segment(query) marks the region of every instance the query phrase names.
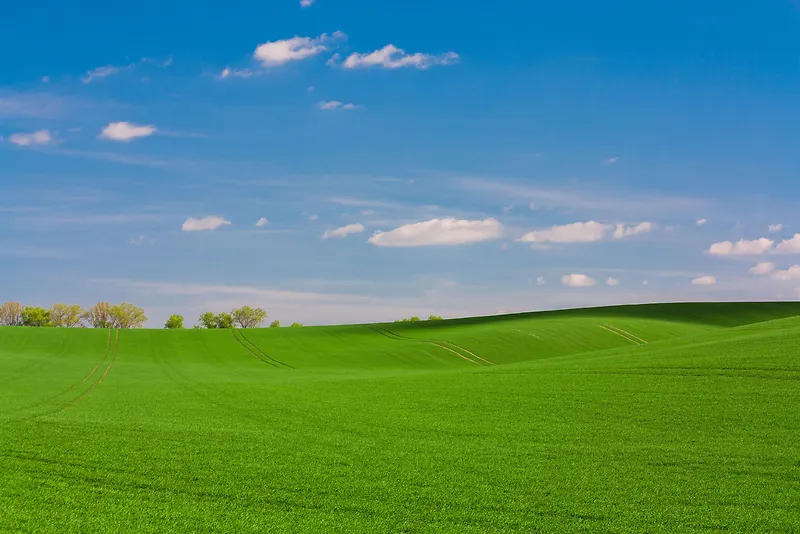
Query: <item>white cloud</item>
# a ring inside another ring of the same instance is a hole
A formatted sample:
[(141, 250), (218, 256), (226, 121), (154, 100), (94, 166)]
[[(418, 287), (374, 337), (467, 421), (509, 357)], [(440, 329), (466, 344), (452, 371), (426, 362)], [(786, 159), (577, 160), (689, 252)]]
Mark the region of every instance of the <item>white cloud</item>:
[(437, 219), (427, 221), (408, 224), (387, 232), (377, 232), (369, 239), (370, 243), (377, 246), (394, 247), (406, 247), (440, 245), (454, 245), (471, 243), (497, 239), (502, 236), (503, 228), (502, 224), (495, 219), (489, 218), (482, 220), (458, 220), (454, 218)]
[(643, 280), (642, 283), (643, 286), (645, 286), (649, 285), (649, 281), (647, 280)]
[(91, 83), (92, 81), (105, 78), (111, 76), (120, 72), (120, 68), (109, 65), (96, 68), (87, 72), (86, 76), (82, 78), (82, 82), (85, 84)]
[(712, 285), (716, 284), (717, 279), (713, 276), (702, 276), (692, 280), (692, 285)]
[(325, 43), (333, 39), (346, 39), (346, 34), (338, 31), (331, 36), (324, 34), (316, 38), (304, 37), (297, 36), (287, 39), (264, 43), (258, 46), (254, 53), (254, 58), (265, 66), (277, 66), (293, 61), (299, 61), (313, 57), (329, 49)]
[(324, 110), (334, 110), (338, 109), (349, 110), (359, 109), (362, 107), (353, 103), (343, 103), (339, 101), (323, 101), (318, 103), (319, 109)]
[(19, 146), (46, 145), (52, 142), (52, 136), (48, 130), (41, 130), (28, 134), (22, 133), (18, 133), (12, 134), (9, 138), (9, 142)]
[(315, 214), (312, 214), (308, 216), (308, 219), (311, 221), (317, 221), (319, 218), (319, 216)]
[(152, 125), (137, 125), (133, 123), (125, 122), (114, 122), (109, 124), (104, 128), (99, 136), (101, 138), (115, 141), (126, 142), (137, 138), (150, 136), (158, 130)]
[(544, 277), (543, 276), (539, 276), (538, 278), (537, 276), (536, 283), (537, 285), (541, 286), (546, 284), (546, 281)]
[(248, 78), (256, 74), (250, 69), (233, 69), (229, 67), (225, 67), (220, 74), (220, 79), (225, 79), (231, 77), (244, 78)]
[(347, 57), (341, 66), (350, 69), (358, 68), (381, 67), (387, 69), (410, 68), (425, 69), (434, 66), (455, 64), (460, 56), (453, 52), (437, 55), (418, 53), (410, 54), (390, 43), (382, 48), (367, 54), (354, 53)]
[(611, 225), (601, 223), (594, 221), (578, 222), (570, 224), (553, 226), (549, 229), (534, 231), (528, 233), (522, 236), (519, 240), (521, 242), (532, 243), (551, 242), (558, 243), (591, 242), (602, 240), (611, 228)]
[(300, 0), (300, 2), (299, 2), (301, 7), (304, 8), (310, 7), (314, 2), (314, 0)]
[(784, 227), (783, 224), (772, 224), (768, 226), (768, 231), (771, 232), (777, 232), (781, 231)]
[(743, 239), (735, 243), (730, 241), (720, 242), (712, 244), (707, 253), (714, 255), (760, 255), (765, 253), (772, 249), (775, 241), (765, 238), (753, 240), (747, 240)]
[(754, 267), (749, 270), (750, 273), (757, 275), (763, 275), (768, 274), (774, 271), (776, 267), (774, 263), (770, 262), (758, 262)]
[(183, 231), (212, 231), (224, 226), (233, 224), (231, 222), (219, 216), (207, 216), (200, 219), (189, 218), (183, 223), (182, 228)]
[(337, 238), (344, 238), (349, 235), (356, 234), (363, 232), (365, 228), (361, 223), (357, 223), (355, 224), (350, 224), (336, 229), (328, 230), (322, 235), (322, 239)]
[(701, 226), (705, 225), (708, 221), (706, 218), (701, 218), (696, 221), (697, 226)]
[(267, 225), (268, 223), (268, 219), (263, 217), (259, 219), (255, 224), (256, 227), (263, 227)]
[(785, 270), (777, 271), (772, 274), (772, 278), (779, 281), (787, 281), (796, 279), (800, 279), (800, 265), (794, 265)]
[(612, 277), (609, 277), (606, 281), (606, 285), (611, 286), (615, 286), (619, 285), (619, 280)]
[(651, 222), (643, 222), (634, 226), (626, 226), (623, 224), (617, 224), (613, 237), (616, 239), (620, 239), (652, 231), (655, 227), (655, 224)]
[(139, 246), (143, 244), (145, 240), (145, 236), (144, 235), (140, 235), (130, 241), (131, 245)]
[(536, 203), (534, 202), (530, 202), (528, 207), (531, 211), (535, 211), (537, 208)]
[(41, 82), (44, 83), (50, 83), (51, 80), (49, 76), (44, 76), (41, 78)]
[(792, 238), (784, 240), (776, 246), (774, 253), (800, 254), (800, 233), (796, 233)]
[(573, 287), (589, 287), (595, 285), (596, 281), (590, 277), (586, 275), (582, 274), (570, 274), (562, 277), (562, 284), (566, 286)]
[(607, 164), (614, 164), (620, 161), (621, 158), (619, 157), (613, 157), (606, 159), (604, 162)]

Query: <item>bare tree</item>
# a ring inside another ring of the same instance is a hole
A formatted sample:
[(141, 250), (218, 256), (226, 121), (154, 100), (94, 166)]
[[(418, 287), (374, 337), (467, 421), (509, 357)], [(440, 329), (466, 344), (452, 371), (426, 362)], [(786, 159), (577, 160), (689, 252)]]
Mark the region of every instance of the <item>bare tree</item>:
[(83, 319), (86, 313), (81, 306), (60, 303), (53, 305), (50, 311), (50, 321), (53, 327), (75, 327), (80, 326)]
[(16, 302), (5, 302), (0, 308), (0, 325), (7, 326), (22, 326), (22, 314), (24, 310), (24, 306), (20, 303)]

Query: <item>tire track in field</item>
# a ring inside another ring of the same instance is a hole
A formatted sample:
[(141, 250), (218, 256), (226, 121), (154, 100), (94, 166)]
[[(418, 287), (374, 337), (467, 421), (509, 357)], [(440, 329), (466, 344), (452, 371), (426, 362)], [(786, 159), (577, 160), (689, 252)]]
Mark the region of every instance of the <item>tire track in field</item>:
[(601, 328), (618, 336), (632, 343), (637, 346), (643, 344), (634, 339), (620, 332), (614, 330), (605, 325), (596, 325)]
[(257, 360), (272, 366), (276, 368), (281, 368), (277, 364), (271, 361), (267, 360), (260, 357), (252, 350), (237, 336), (236, 329), (230, 329), (234, 339)]
[[(473, 353), (468, 350), (453, 343), (443, 340), (425, 339), (411, 338), (402, 336), (396, 333), (384, 328), (376, 326), (368, 326), (367, 328), (388, 338), (398, 341), (416, 341), (431, 344), (455, 354), (465, 360), (480, 366), (491, 365), (495, 364)], [(476, 358), (481, 361), (479, 361), (457, 351), (459, 350)]]
[(238, 333), (241, 337), (257, 351), (264, 357), (271, 361), (284, 366), (290, 369), (295, 369), (291, 365), (287, 364), (276, 359), (272, 357), (267, 354), (259, 347), (248, 338), (245, 336), (244, 332), (240, 330)]
[[(114, 356), (97, 382), (93, 383), (90, 388), (70, 404), (61, 410), (65, 411), (71, 408), (77, 404), (92, 392), (97, 386), (103, 382), (116, 360), (117, 359), (119, 343), (119, 329), (115, 329)], [(110, 329), (109, 331), (109, 340), (110, 338)], [(94, 370), (90, 374), (94, 374)]]
[(647, 344), (648, 342), (640, 337), (637, 336), (627, 331), (615, 326), (611, 325), (605, 325), (608, 327), (625, 334), (626, 335), (630, 337), (635, 339), (643, 344)]

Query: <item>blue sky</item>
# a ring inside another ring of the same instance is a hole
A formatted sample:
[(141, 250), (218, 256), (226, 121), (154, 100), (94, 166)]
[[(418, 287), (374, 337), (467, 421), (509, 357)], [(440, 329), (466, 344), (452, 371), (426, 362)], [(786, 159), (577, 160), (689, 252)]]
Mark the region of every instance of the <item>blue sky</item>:
[(246, 304), (266, 307), (271, 318), (315, 324), (387, 320), (414, 314), (456, 316), (615, 303), (686, 300), (764, 300), (800, 298), (800, 216), (797, 212), (800, 106), (800, 4), (787, 0), (752, 2), (506, 2), (491, 5), (450, 1), (386, 3), (342, 0), (227, 2), (224, 10), (208, 3), (144, 1), (124, 9), (106, 2), (15, 2), (0, 20), (0, 186), (0, 299), (39, 305), (125, 300), (144, 306), (155, 327), (171, 313), (183, 313), (191, 324), (200, 313)]

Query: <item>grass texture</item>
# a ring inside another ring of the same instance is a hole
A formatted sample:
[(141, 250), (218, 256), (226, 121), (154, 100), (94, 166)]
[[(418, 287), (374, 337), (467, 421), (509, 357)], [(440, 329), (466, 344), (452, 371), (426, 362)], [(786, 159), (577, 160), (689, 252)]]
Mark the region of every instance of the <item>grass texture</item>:
[(0, 531), (42, 532), (791, 532), (800, 530), (800, 303), (694, 303), (609, 307), (423, 323), (224, 331), (127, 331), (0, 328)]

